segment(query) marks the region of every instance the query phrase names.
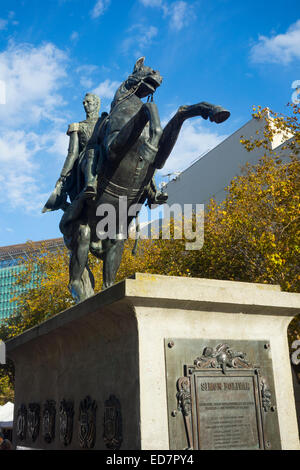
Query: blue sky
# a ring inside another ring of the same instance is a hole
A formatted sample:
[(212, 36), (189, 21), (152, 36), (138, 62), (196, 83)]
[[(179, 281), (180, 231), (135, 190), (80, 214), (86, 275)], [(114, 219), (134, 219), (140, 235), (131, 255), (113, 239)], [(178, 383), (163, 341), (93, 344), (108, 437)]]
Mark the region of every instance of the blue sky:
[(102, 101), (102, 111), (107, 110), (117, 87), (130, 73), (137, 58), (146, 56), (145, 63), (160, 71), (164, 80), (155, 97), (163, 124), (167, 121), (180, 105), (204, 101), (221, 104), (231, 111), (231, 119), (219, 126), (196, 118), (186, 123), (176, 146), (165, 167), (158, 176), (158, 180), (167, 179), (164, 175), (184, 169), (200, 155), (213, 147), (251, 118), (252, 105), (268, 106), (275, 111), (284, 112), (286, 105), (291, 99), (293, 81), (300, 80), (300, 15), (298, 1), (218, 0), (47, 0), (0, 0), (0, 246), (61, 236), (58, 226), (62, 211), (41, 214), (41, 209), (53, 189), (67, 153), (68, 141), (66, 131), (69, 123), (85, 119), (82, 99), (87, 90), (97, 93)]

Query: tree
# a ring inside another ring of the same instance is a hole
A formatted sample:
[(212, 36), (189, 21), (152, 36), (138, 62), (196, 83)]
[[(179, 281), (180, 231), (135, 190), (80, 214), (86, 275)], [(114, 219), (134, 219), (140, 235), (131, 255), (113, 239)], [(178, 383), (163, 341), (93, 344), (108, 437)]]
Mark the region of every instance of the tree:
[(0, 377), (0, 406), (2, 406), (9, 401), (13, 402), (14, 398), (14, 390), (12, 384), (9, 379), (8, 375), (4, 375)]

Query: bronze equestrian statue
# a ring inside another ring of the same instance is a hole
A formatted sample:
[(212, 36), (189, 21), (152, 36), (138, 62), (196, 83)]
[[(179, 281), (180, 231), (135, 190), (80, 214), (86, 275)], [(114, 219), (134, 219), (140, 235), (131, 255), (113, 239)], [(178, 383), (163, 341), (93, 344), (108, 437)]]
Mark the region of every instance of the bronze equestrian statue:
[[(188, 106), (181, 106), (166, 126), (162, 129), (157, 107), (153, 100), (153, 95), (162, 82), (161, 74), (144, 64), (144, 57), (137, 60), (133, 72), (121, 85), (116, 92), (111, 107), (110, 114), (104, 113), (88, 124), (90, 140), (83, 139), (84, 132), (79, 130), (76, 164), (72, 172), (71, 182), (67, 183), (59, 180), (55, 189), (44, 207), (43, 212), (60, 209), (65, 210), (59, 226), (64, 236), (65, 243), (70, 252), (70, 277), (69, 288), (75, 300), (79, 302), (93, 295), (94, 279), (88, 265), (88, 252), (103, 260), (103, 288), (107, 288), (114, 283), (121, 260), (128, 227), (137, 214), (143, 203), (154, 204), (161, 204), (167, 201), (167, 195), (157, 190), (154, 178), (155, 171), (163, 167), (175, 144), (184, 121), (189, 118), (199, 116), (219, 124), (229, 118), (230, 112), (221, 107), (204, 102)], [(116, 210), (115, 236), (105, 238), (99, 228), (99, 221), (105, 219), (102, 208), (111, 207)], [(124, 228), (124, 221), (118, 216), (121, 202), (126, 205), (128, 217)], [(93, 169), (88, 176), (85, 172), (87, 166)], [(144, 103), (141, 99), (147, 97), (149, 102)], [(88, 158), (88, 150), (93, 157)], [(136, 211), (132, 211), (131, 207), (137, 207)], [(92, 184), (87, 184), (89, 177)], [(66, 202), (69, 195), (70, 203)]]

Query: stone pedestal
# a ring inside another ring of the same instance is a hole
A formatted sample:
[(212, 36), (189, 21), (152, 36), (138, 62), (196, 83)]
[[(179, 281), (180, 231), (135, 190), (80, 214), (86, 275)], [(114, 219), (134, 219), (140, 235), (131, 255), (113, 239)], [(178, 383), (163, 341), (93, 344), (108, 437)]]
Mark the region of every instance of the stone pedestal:
[[(183, 431), (182, 444), (186, 440), (184, 420), (178, 406), (177, 381), (184, 373), (183, 366), (202, 354), (205, 346), (216, 346), (221, 343), (236, 344), (241, 348), (253, 342), (263, 349), (253, 359), (264, 364), (267, 357), (272, 388), (272, 419), (278, 423), (279, 433), (273, 442), (282, 449), (300, 449), (287, 338), (287, 327), (293, 317), (300, 312), (300, 295), (281, 292), (279, 287), (266, 285), (224, 281), (136, 274), (134, 278), (126, 280), (59, 314), (38, 326), (7, 342), (7, 355), (15, 362), (16, 372), (14, 431), (14, 445), (42, 449), (79, 449), (83, 446), (99, 449), (146, 449), (159, 450), (177, 448), (173, 436), (173, 419)], [(60, 414), (66, 401), (73, 403), (73, 421)], [(242, 362), (233, 362), (226, 368), (237, 367), (244, 362), (241, 356), (236, 358)], [(34, 414), (34, 404), (39, 406), (39, 413)], [(40, 414), (40, 427), (34, 419)], [(267, 411), (261, 402), (262, 415)], [(56, 413), (53, 421), (52, 409)], [(222, 369), (215, 372), (222, 375)]]

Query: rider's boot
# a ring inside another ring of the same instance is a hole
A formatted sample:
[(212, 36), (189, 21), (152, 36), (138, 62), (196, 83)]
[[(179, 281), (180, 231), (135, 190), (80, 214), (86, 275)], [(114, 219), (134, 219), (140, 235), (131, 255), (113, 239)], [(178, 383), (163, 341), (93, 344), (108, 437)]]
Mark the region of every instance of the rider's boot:
[(93, 198), (95, 197), (97, 193), (96, 192), (96, 186), (92, 186), (91, 183), (84, 188), (83, 193), (84, 198), (90, 199), (88, 198)]
[(89, 177), (87, 183), (86, 181), (86, 185), (83, 190), (83, 194), (84, 198), (92, 198), (96, 196), (97, 194), (97, 182), (95, 178), (93, 177)]
[(92, 198), (96, 196), (97, 192), (97, 179), (95, 175), (95, 171), (93, 169), (95, 162), (95, 150), (93, 149), (89, 149), (86, 153), (86, 157), (85, 178), (85, 186), (83, 190), (83, 194), (84, 198)]

